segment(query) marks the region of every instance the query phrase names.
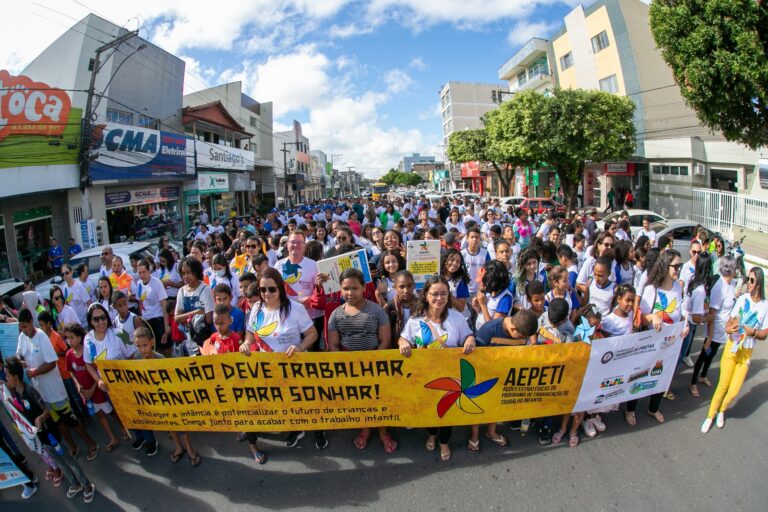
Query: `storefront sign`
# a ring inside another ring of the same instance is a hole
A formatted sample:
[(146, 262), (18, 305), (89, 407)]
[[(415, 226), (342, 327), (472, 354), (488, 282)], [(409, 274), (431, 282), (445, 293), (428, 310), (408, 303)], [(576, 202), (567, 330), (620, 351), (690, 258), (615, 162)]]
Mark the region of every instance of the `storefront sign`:
[(605, 175), (610, 176), (635, 176), (635, 162), (621, 162), (619, 163), (604, 163), (604, 171)]
[(254, 152), (201, 141), (195, 141), (195, 151), (197, 158), (197, 167), (207, 169), (249, 170), (253, 169), (254, 163)]
[(81, 239), (82, 245), (84, 249), (88, 249), (96, 247), (98, 245), (97, 241), (96, 228), (96, 222), (93, 218), (88, 220), (82, 220), (80, 223)]
[(194, 174), (194, 140), (183, 135), (134, 126), (111, 123), (98, 124), (94, 129), (92, 147), (98, 156), (90, 165), (90, 173), (93, 180), (183, 178)]
[(26, 76), (12, 76), (7, 70), (0, 70), (0, 141), (11, 135), (33, 135), (58, 136), (63, 134), (69, 118), (71, 107), (69, 95), (65, 91), (51, 87), (47, 84), (34, 81)]
[(111, 208), (154, 203), (179, 199), (179, 187), (156, 187), (154, 188), (143, 188), (131, 190), (109, 191), (105, 193), (105, 204), (107, 208)]
[(230, 191), (246, 191), (250, 190), (250, 179), (249, 174), (245, 173), (231, 173), (229, 183)]
[(471, 161), (469, 162), (465, 162), (461, 164), (461, 178), (469, 178), (480, 177), (480, 163), (477, 161)]
[(226, 173), (198, 172), (198, 190), (201, 192), (229, 192), (229, 175)]

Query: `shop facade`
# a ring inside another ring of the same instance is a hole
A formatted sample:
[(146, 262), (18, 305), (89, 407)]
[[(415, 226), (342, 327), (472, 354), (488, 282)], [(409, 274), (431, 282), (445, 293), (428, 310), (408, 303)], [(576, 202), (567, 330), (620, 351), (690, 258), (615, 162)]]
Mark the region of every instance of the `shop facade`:
[(485, 173), (482, 172), (480, 162), (475, 161), (461, 163), (461, 178), (464, 190), (483, 196), (486, 188), (485, 183)]
[(185, 212), (184, 219), (186, 228), (193, 226), (201, 211), (208, 213), (209, 223), (213, 218), (212, 211), (215, 215), (228, 216), (229, 209), (235, 202), (235, 192), (230, 191), (230, 184), (229, 173), (225, 172), (199, 171), (197, 175), (198, 180), (185, 184), (183, 195)]

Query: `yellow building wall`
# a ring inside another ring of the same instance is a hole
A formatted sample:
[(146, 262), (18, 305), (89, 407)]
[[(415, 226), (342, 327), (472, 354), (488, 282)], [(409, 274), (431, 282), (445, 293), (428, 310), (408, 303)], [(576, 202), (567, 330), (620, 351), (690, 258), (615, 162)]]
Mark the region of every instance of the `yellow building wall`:
[(618, 50), (606, 8), (602, 6), (586, 18), (587, 32), (590, 39), (605, 30), (609, 40), (609, 46), (597, 53), (593, 54), (596, 69), (597, 79), (600, 80), (616, 73), (618, 85), (618, 94), (625, 95), (626, 93)]
[(555, 58), (555, 61), (554, 65), (557, 66), (559, 83), (558, 85), (563, 88), (576, 88), (575, 64), (566, 70), (561, 69), (560, 58), (572, 50), (571, 43), (567, 31), (559, 37), (552, 41), (552, 45)]

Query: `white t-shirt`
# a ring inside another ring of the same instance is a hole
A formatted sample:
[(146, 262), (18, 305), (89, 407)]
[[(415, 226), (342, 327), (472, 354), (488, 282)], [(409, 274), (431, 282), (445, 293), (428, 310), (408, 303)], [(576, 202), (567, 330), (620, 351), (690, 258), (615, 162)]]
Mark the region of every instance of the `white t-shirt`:
[(177, 297), (179, 288), (174, 286), (165, 286), (169, 283), (174, 282), (182, 282), (182, 279), (178, 271), (178, 263), (175, 263), (170, 271), (160, 266), (155, 272), (154, 275), (163, 285), (166, 289), (167, 296), (173, 298)]
[(449, 309), (447, 319), (441, 324), (437, 324), (423, 317), (409, 317), (400, 336), (419, 348), (446, 348), (462, 346), (467, 338), (473, 334), (463, 316), (453, 309)]
[(646, 230), (642, 229), (638, 232), (638, 238), (643, 235), (647, 237), (652, 243), (652, 245), (655, 245), (656, 241), (656, 232), (652, 229), (648, 230), (650, 231), (644, 231)]
[(640, 312), (645, 315), (652, 313), (661, 314), (662, 320), (667, 324), (675, 323), (681, 320), (683, 308), (682, 305), (683, 293), (679, 282), (675, 281), (671, 290), (664, 290), (658, 289), (650, 284), (646, 285), (642, 294), (640, 305)]
[(61, 287), (64, 298), (65, 304), (73, 308), (79, 319), (79, 323), (83, 326), (87, 326), (87, 313), (88, 303), (92, 298), (80, 280), (74, 279), (71, 287), (65, 282), (62, 283)]
[[(259, 308), (258, 305), (252, 308), (247, 323), (246, 330), (257, 335), (260, 340), (270, 348), (262, 351), (285, 352), (291, 346), (300, 346), (302, 333), (314, 325), (303, 305), (294, 301), (290, 301), (290, 310), (285, 318), (281, 318), (280, 310), (269, 310), (265, 307)], [(261, 346), (258, 341), (255, 346)]]
[(725, 343), (727, 340), (727, 335), (725, 331), (725, 327), (730, 315), (736, 300), (736, 280), (732, 279), (730, 284), (726, 283), (722, 276), (714, 285), (710, 293), (710, 308), (718, 310), (714, 323), (712, 341), (719, 343)]
[(605, 287), (600, 287), (593, 278), (589, 286), (589, 302), (597, 307), (603, 317), (607, 316), (611, 313), (611, 309), (615, 285), (612, 281)]
[(200, 282), (197, 288), (192, 291), (188, 291), (186, 285), (179, 290), (175, 311), (176, 315), (190, 312), (199, 309), (203, 309), (205, 313), (212, 312), (215, 306), (213, 295), (210, 288), (205, 283)]
[(61, 312), (54, 313), (55, 317), (55, 326), (57, 331), (61, 329), (64, 325), (72, 323), (80, 324), (80, 319), (79, 317), (73, 308), (67, 305), (64, 305)]
[(163, 318), (163, 311), (161, 301), (167, 299), (168, 296), (164, 286), (160, 280), (151, 276), (147, 284), (138, 279), (137, 286), (137, 296), (140, 302), (142, 317), (146, 319), (159, 318)]
[(689, 314), (689, 321), (693, 324), (692, 314), (704, 316), (708, 311), (707, 296), (705, 287), (702, 283), (694, 289), (689, 297), (686, 290), (685, 294), (684, 294), (686, 306), (686, 310)]
[(745, 293), (738, 297), (734, 306), (731, 312), (731, 318), (739, 318), (739, 333), (730, 334), (731, 340), (735, 342), (732, 351), (737, 352), (739, 343), (745, 349), (753, 349), (755, 345), (755, 339), (751, 336), (746, 336), (743, 332), (743, 327), (747, 326), (759, 330), (768, 329), (768, 303), (765, 299), (758, 302), (754, 302), (749, 294)]
[[(54, 363), (58, 362), (58, 357), (48, 336), (41, 329), (35, 329), (35, 335), (31, 338), (20, 331), (15, 354), (21, 356), (30, 368), (37, 368), (46, 363)], [(46, 403), (56, 403), (67, 399), (67, 395), (62, 378), (56, 366), (51, 371), (37, 376), (31, 379), (33, 385)]]
[(631, 334), (633, 330), (633, 317), (630, 313), (625, 319), (612, 312), (608, 316), (604, 316), (601, 321), (601, 330), (611, 336), (619, 336), (629, 334)]
[[(316, 262), (304, 256), (298, 264), (292, 264), (287, 256), (277, 262), (274, 268), (280, 272), (285, 282), (290, 287), (289, 294), (293, 300), (303, 299), (312, 295), (318, 270)], [(324, 315), (323, 311), (315, 309), (308, 309), (309, 316), (314, 319)]]
[(464, 234), (466, 233), (466, 229), (463, 222), (460, 219), (457, 224), (454, 224), (448, 219), (445, 224), (446, 229), (449, 231), (453, 228), (457, 229), (459, 233)]
[(218, 283), (226, 284), (230, 287), (232, 296), (231, 301), (231, 306), (236, 308), (240, 297), (240, 291), (239, 278), (236, 273), (231, 273), (231, 278), (229, 279), (225, 276), (221, 277), (217, 276), (215, 271), (211, 269), (209, 280), (211, 289), (212, 291)]
[(84, 339), (83, 359), (85, 363), (93, 364), (96, 360), (120, 360), (129, 359), (138, 350), (134, 344), (126, 345), (116, 334), (114, 329), (108, 328), (106, 333), (104, 339), (100, 341), (96, 339), (94, 331), (88, 332)]
[[(577, 284), (586, 284), (593, 275), (594, 273), (594, 267), (597, 260), (591, 256), (587, 256), (583, 264), (580, 268), (580, 270), (576, 280)], [(615, 263), (613, 260), (610, 269), (610, 274), (609, 278), (611, 282), (616, 282)]]
[(686, 295), (688, 291), (688, 285), (694, 276), (695, 272), (695, 266), (690, 259), (682, 266), (679, 277), (683, 284), (683, 290)]

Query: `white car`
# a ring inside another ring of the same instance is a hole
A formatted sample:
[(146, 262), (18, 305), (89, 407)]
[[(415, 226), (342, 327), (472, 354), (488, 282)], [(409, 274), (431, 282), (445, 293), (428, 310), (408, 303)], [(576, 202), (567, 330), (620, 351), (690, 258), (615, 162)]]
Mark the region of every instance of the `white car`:
[(670, 219), (663, 221), (659, 221), (652, 224), (651, 227), (656, 233), (656, 240), (663, 236), (670, 236), (673, 240), (673, 248), (679, 252), (683, 263), (690, 259), (690, 244), (695, 235), (695, 231), (698, 224), (689, 220), (681, 219)]
[[(130, 270), (130, 256), (137, 255), (140, 259), (147, 258), (151, 258), (154, 262), (154, 253), (151, 251), (155, 248), (155, 244), (151, 241), (144, 242), (130, 242), (110, 244), (108, 246), (111, 247), (114, 255), (121, 257), (125, 268)], [(74, 269), (82, 263), (87, 263), (89, 274), (88, 280), (96, 287), (100, 276), (99, 273), (101, 266), (101, 255), (103, 248), (108, 245), (104, 245), (86, 250), (72, 257), (67, 263)], [(50, 290), (54, 285), (62, 286), (63, 278), (60, 276), (55, 276), (35, 285), (35, 289), (45, 300), (49, 300)]]
[(499, 197), (499, 204), (505, 211), (507, 206), (512, 206), (516, 208), (522, 203), (525, 197), (521, 196), (507, 196), (505, 197)]
[[(634, 239), (636, 237), (638, 232), (642, 229), (643, 220), (645, 217), (649, 217), (651, 224), (662, 221), (666, 221), (666, 218), (652, 211), (640, 209), (630, 209), (628, 210), (631, 235)], [(623, 210), (613, 212), (600, 220), (596, 221), (597, 229), (601, 231), (604, 230), (605, 221), (610, 220), (615, 222), (619, 220)]]

